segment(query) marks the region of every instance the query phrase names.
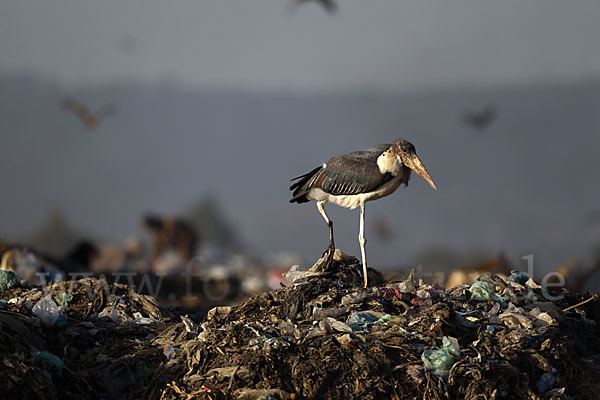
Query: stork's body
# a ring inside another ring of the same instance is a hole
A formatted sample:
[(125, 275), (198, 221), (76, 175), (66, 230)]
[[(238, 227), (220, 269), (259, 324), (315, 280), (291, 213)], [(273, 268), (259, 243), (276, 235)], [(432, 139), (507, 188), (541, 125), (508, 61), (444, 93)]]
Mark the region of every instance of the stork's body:
[(294, 179), (299, 180), (290, 187), (293, 192), (293, 196), (290, 202), (302, 203), (315, 200), (319, 211), (329, 226), (330, 236), (330, 242), (327, 251), (330, 258), (334, 252), (333, 224), (325, 212), (324, 205), (329, 202), (351, 209), (358, 207), (361, 209), (359, 240), (362, 258), (364, 286), (367, 287), (367, 271), (364, 230), (365, 208), (366, 202), (390, 195), (395, 192), (402, 183), (407, 186), (413, 169), (428, 182), (435, 189), (433, 182), (417, 156), (413, 145), (404, 139), (397, 139), (394, 144), (382, 144), (369, 149), (335, 157), (331, 159), (321, 167), (316, 168), (310, 172)]

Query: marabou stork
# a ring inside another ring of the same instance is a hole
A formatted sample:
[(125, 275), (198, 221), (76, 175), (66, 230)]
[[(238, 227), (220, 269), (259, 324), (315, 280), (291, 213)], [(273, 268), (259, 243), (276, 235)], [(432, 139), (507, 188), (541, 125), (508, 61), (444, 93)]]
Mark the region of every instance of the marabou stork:
[(365, 248), (366, 240), (364, 236), (365, 202), (391, 195), (402, 183), (407, 187), (412, 169), (436, 190), (438, 190), (416, 153), (415, 147), (405, 139), (399, 138), (392, 144), (382, 144), (363, 151), (359, 151), (331, 158), (328, 162), (299, 177), (292, 179), (295, 183), (289, 189), (294, 191), (290, 202), (303, 203), (315, 200), (318, 210), (325, 220), (329, 228), (330, 240), (329, 246), (325, 252), (329, 263), (334, 253), (333, 223), (328, 217), (324, 209), (324, 205), (329, 202), (336, 204), (343, 207), (353, 209), (360, 206), (360, 216), (359, 241), (361, 250), (364, 286), (367, 287), (367, 269)]

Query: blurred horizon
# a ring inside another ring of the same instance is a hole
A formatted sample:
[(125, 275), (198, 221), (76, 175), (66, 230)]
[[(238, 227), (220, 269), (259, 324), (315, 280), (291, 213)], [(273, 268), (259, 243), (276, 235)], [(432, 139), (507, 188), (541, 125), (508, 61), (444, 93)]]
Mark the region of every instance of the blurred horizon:
[[(435, 193), (415, 174), (408, 188), (367, 205), (367, 239), (373, 265), (380, 267), (411, 265), (428, 259), (428, 253), (475, 253), (492, 257), (507, 250), (516, 265), (524, 264), (521, 257), (532, 253), (545, 271), (576, 257), (590, 263), (600, 227), (585, 225), (586, 216), (597, 211), (593, 184), (599, 172), (588, 167), (595, 161), (599, 139), (587, 132), (599, 126), (600, 80), (573, 84), (553, 83), (492, 89), (386, 93), (298, 94), (197, 90), (161, 83), (154, 85), (133, 83), (71, 88), (33, 77), (10, 77), (0, 74), (1, 130), (12, 134), (1, 162), (6, 189), (0, 207), (7, 211), (0, 232), (5, 239), (22, 239), (33, 233), (52, 209), (59, 208), (77, 229), (103, 241), (122, 242), (130, 235), (140, 233), (140, 215), (151, 210), (168, 215), (183, 215), (197, 200), (211, 196), (247, 248), (258, 253), (286, 251), (301, 255), (306, 263), (314, 261), (327, 244), (327, 230), (314, 205), (289, 204), (288, 180), (339, 154), (391, 141), (401, 135), (411, 140), (439, 188)], [(85, 130), (77, 119), (60, 109), (60, 98), (72, 95), (96, 108), (114, 102), (119, 111), (92, 131)], [(358, 212), (330, 205), (326, 208), (334, 220), (338, 247), (349, 254), (359, 254), (357, 240)], [(460, 113), (487, 104), (494, 104), (499, 110), (498, 120), (482, 132), (462, 124)], [(383, 220), (392, 238), (380, 241), (373, 228)]]

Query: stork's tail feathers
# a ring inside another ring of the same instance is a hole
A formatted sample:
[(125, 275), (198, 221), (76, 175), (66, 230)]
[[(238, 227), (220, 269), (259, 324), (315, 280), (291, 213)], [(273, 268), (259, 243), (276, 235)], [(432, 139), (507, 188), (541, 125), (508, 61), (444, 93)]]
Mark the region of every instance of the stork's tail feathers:
[(291, 181), (298, 181), (291, 185), (289, 189), (293, 191), (293, 197), (288, 201), (291, 203), (305, 203), (311, 201), (306, 198), (306, 194), (308, 193), (311, 188), (310, 182), (313, 177), (322, 169), (322, 167), (318, 167), (305, 174), (292, 179)]

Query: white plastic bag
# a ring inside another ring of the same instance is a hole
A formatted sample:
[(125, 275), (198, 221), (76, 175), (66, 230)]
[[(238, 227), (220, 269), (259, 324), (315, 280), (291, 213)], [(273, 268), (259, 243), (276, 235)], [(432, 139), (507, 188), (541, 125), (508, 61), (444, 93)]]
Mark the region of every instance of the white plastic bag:
[(53, 326), (59, 317), (59, 313), (58, 306), (52, 298), (53, 297), (49, 294), (34, 305), (32, 309), (33, 315), (40, 319), (45, 326)]

